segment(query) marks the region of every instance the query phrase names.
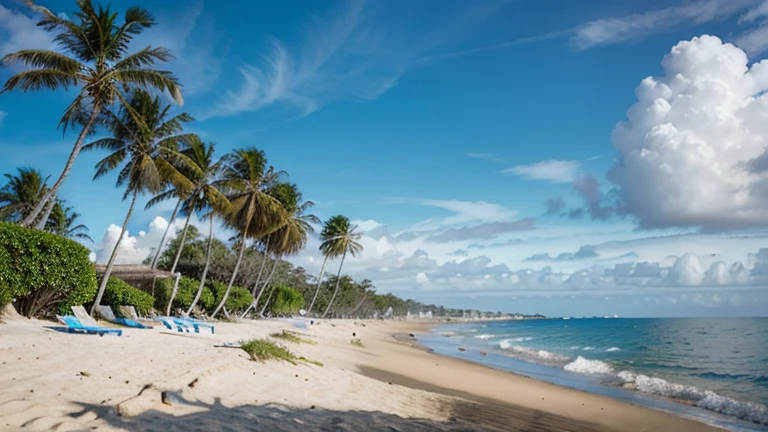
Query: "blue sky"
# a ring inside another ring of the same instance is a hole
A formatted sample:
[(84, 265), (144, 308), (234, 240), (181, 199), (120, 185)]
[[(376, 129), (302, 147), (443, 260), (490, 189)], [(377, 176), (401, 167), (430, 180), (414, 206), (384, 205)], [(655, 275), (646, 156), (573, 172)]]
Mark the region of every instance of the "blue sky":
[[(242, 2), (236, 7), (208, 1), (119, 1), (111, 2), (118, 10), (139, 3), (153, 10), (161, 24), (137, 39), (134, 46), (163, 45), (178, 56), (169, 66), (184, 83), (185, 105), (180, 108), (199, 119), (189, 129), (216, 143), (219, 153), (247, 145), (264, 149), (273, 165), (289, 172), (322, 219), (341, 212), (359, 223), (366, 252), (347, 263), (350, 275), (371, 278), (380, 290), (451, 306), (560, 315), (757, 315), (767, 310), (768, 251), (764, 251), (768, 217), (762, 156), (768, 137), (768, 97), (759, 97), (768, 87), (768, 62), (760, 64), (768, 49), (768, 3), (755, 0), (635, 1), (630, 2), (478, 1), (402, 2), (324, 1)], [(56, 178), (76, 136), (56, 131), (56, 123), (72, 94), (61, 93), (0, 94), (0, 173), (31, 165)], [(59, 194), (79, 211), (96, 242), (89, 245), (100, 262), (108, 257), (127, 209), (110, 176), (93, 183), (93, 164), (103, 155), (83, 153)], [(50, 36), (34, 26), (35, 17), (19, 0), (0, 0), (0, 55), (28, 47), (51, 48)], [(139, 262), (158, 241), (174, 204), (135, 214), (118, 262)], [(320, 269), (316, 240), (294, 262), (314, 273)], [(39, 1), (56, 13), (72, 13), (73, 1)], [(2, 81), (16, 70), (0, 70)]]

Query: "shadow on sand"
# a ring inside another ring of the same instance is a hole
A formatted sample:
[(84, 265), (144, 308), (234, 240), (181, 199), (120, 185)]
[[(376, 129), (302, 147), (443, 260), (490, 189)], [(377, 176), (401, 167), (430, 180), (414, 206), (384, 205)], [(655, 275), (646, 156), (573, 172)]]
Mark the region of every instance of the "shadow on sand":
[(95, 417), (114, 428), (135, 431), (321, 431), (387, 431), (391, 432), (454, 431), (522, 431), (529, 432), (598, 430), (591, 425), (572, 421), (563, 418), (553, 424), (551, 416), (540, 413), (528, 413), (524, 416), (514, 415), (521, 413), (503, 412), (494, 412), (492, 407), (481, 407), (474, 403), (461, 401), (450, 404), (444, 408), (457, 416), (443, 422), (420, 419), (405, 418), (381, 412), (357, 411), (338, 411), (323, 409), (289, 407), (281, 404), (249, 405), (234, 407), (226, 407), (217, 399), (211, 404), (178, 400), (173, 403), (185, 407), (187, 412), (191, 406), (196, 412), (178, 415), (167, 412), (169, 407), (163, 407), (164, 410), (150, 409), (134, 416), (120, 416), (112, 406), (79, 403), (82, 409), (70, 415), (73, 419)]

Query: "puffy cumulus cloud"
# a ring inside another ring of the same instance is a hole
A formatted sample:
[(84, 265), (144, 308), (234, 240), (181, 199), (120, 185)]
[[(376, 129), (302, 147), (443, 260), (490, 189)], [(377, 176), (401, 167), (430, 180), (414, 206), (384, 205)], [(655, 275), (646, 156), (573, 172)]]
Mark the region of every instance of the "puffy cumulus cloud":
[[(147, 230), (140, 231), (134, 237), (127, 229), (120, 244), (116, 258), (116, 264), (138, 264), (151, 255), (157, 247), (168, 226), (168, 221), (160, 216), (156, 216), (150, 223)], [(121, 227), (114, 224), (110, 224), (101, 240), (97, 241), (93, 247), (93, 258), (96, 263), (105, 264), (108, 260), (120, 235)], [(227, 243), (233, 232), (219, 224), (214, 224), (214, 237)], [(176, 219), (168, 234), (164, 247), (165, 248), (170, 240), (175, 238), (177, 231), (182, 229), (185, 221), (184, 219)], [(196, 226), (201, 235), (207, 237), (208, 229), (208, 221), (202, 222), (194, 215), (190, 221), (190, 225)]]
[(682, 227), (691, 226), (711, 230), (765, 226), (768, 218), (768, 158), (765, 148), (768, 143), (768, 84), (768, 60), (749, 66), (746, 54), (734, 45), (724, 43), (717, 37), (707, 35), (678, 43), (662, 61), (664, 75), (644, 79), (636, 90), (637, 101), (627, 112), (628, 119), (615, 126), (611, 139), (620, 156), (618, 161), (609, 171), (608, 178), (616, 187), (622, 203), (621, 212), (637, 217), (642, 228)]
[(516, 175), (528, 180), (538, 180), (549, 181), (553, 183), (568, 183), (573, 181), (577, 171), (580, 167), (579, 161), (561, 160), (547, 160), (527, 165), (520, 165), (501, 171), (506, 174)]

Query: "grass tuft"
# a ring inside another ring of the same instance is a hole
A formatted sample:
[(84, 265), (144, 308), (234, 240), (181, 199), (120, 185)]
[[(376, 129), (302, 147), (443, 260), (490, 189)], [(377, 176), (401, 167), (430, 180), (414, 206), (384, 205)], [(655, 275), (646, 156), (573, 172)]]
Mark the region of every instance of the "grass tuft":
[(359, 338), (355, 338), (350, 341), (350, 343), (353, 345), (360, 346), (358, 347), (363, 347), (363, 345), (360, 339)]
[(299, 360), (312, 364), (322, 367), (325, 365), (321, 362), (314, 360), (307, 359), (306, 357), (300, 357)]
[(274, 333), (270, 334), (271, 337), (288, 341), (299, 344), (310, 344), (314, 345), (317, 342), (307, 339), (301, 338), (298, 333), (293, 332), (285, 330), (281, 331), (283, 332), (278, 333)]
[(265, 339), (254, 339), (241, 342), (241, 348), (249, 354), (252, 361), (259, 361), (263, 362), (269, 360), (283, 360), (291, 363), (295, 365), (297, 360), (296, 356), (287, 349), (275, 343)]

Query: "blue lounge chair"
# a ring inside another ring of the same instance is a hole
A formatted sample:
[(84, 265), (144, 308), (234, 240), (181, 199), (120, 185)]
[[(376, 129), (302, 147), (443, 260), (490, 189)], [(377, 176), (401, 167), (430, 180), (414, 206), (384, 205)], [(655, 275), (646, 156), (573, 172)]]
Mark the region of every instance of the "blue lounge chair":
[(158, 318), (164, 326), (170, 330), (174, 330), (174, 324), (175, 328), (178, 332), (182, 332), (186, 331), (189, 332), (189, 327), (183, 322), (177, 319), (169, 317), (160, 317)]
[(201, 327), (208, 328), (212, 329), (211, 330), (212, 335), (215, 331), (214, 325), (201, 321), (189, 318), (177, 318), (176, 320), (186, 324), (194, 327), (196, 333), (199, 333)]
[(110, 306), (100, 305), (98, 308), (99, 314), (106, 320), (110, 322), (128, 327), (140, 329), (151, 329), (152, 327), (138, 322), (131, 319), (121, 317), (117, 317), (112, 310)]
[(122, 330), (95, 326), (83, 326), (76, 316), (61, 316), (57, 315), (57, 319), (67, 326), (68, 333), (83, 332), (90, 334), (97, 334), (100, 336), (110, 333), (114, 333), (118, 336), (122, 336)]

